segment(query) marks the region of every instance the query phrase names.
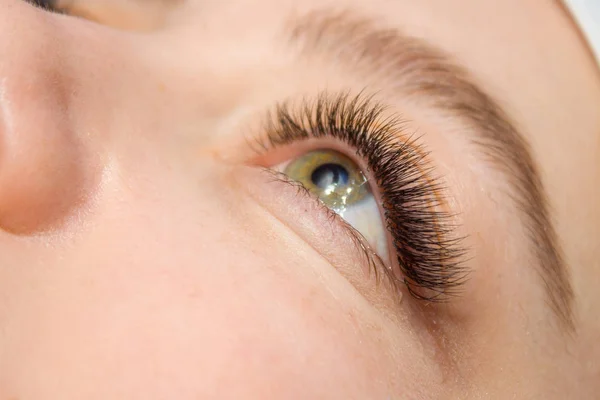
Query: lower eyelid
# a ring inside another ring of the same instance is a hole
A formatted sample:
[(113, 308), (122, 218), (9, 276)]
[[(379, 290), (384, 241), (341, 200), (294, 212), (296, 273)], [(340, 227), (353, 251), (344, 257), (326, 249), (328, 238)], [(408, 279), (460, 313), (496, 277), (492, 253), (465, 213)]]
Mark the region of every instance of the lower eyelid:
[[(303, 189), (298, 187), (296, 183), (283, 180), (273, 171), (249, 167), (237, 167), (236, 176), (243, 190), (315, 250), (333, 266), (366, 298), (373, 303), (381, 304), (385, 303), (386, 308), (396, 307), (401, 298), (401, 292), (385, 278), (383, 262), (373, 253), (373, 258), (369, 257), (357, 241), (358, 237), (348, 233), (353, 229), (336, 214)], [(388, 295), (383, 297), (381, 291), (388, 289)], [(386, 298), (388, 302), (382, 302), (382, 297)], [(375, 267), (374, 262), (380, 263)]]

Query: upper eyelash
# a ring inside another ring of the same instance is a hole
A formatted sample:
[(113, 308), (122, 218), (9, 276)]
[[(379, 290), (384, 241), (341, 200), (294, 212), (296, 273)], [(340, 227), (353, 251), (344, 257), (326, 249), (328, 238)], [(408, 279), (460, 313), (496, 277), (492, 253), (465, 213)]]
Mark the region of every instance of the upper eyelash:
[(386, 117), (384, 106), (361, 94), (352, 98), (346, 93), (332, 96), (325, 93), (312, 102), (305, 100), (297, 107), (292, 108), (286, 103), (279, 105), (266, 121), (264, 135), (257, 141), (264, 151), (310, 138), (332, 138), (341, 141), (354, 149), (357, 156), (364, 159), (381, 193), (386, 227), (391, 234), (403, 277), (398, 276), (393, 270), (384, 270), (393, 283), (405, 283), (411, 295), (417, 298), (430, 301), (442, 301), (458, 293), (466, 278), (467, 270), (464, 265), (466, 250), (461, 244), (463, 238), (455, 236), (456, 226), (450, 222), (454, 215), (442, 210), (441, 195), (444, 188), (437, 177), (433, 176), (433, 169), (425, 149), (413, 139), (403, 140), (401, 133), (404, 124), (399, 117)]

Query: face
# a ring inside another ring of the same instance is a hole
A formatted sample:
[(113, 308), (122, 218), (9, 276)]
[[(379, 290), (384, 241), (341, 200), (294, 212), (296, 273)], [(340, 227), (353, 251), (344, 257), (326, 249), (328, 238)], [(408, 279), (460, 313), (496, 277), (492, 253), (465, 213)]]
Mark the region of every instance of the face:
[(387, 399), (482, 398), (592, 398), (599, 389), (599, 358), (600, 210), (596, 202), (600, 177), (600, 74), (568, 14), (554, 2), (406, 1), (233, 1), (71, 2), (64, 16), (16, 0), (0, 1), (0, 249), (0, 399), (325, 398)]

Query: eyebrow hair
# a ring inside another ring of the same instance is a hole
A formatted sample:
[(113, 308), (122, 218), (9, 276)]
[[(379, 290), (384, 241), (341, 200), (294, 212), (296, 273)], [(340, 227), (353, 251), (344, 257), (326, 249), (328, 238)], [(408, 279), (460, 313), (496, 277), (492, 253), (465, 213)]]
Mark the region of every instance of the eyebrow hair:
[(526, 234), (532, 247), (541, 280), (546, 289), (547, 302), (558, 318), (560, 325), (568, 331), (575, 330), (572, 305), (574, 297), (567, 266), (563, 259), (556, 232), (550, 218), (549, 203), (539, 172), (528, 143), (505, 112), (494, 99), (475, 83), (466, 68), (457, 63), (445, 52), (420, 39), (406, 35), (394, 28), (381, 28), (381, 22), (357, 16), (350, 12), (340, 12), (324, 9), (313, 11), (299, 18), (293, 18), (288, 34), (292, 45), (300, 45), (301, 54), (308, 56), (317, 54), (343, 61), (356, 71), (364, 69), (372, 74), (385, 74), (398, 83), (393, 87), (406, 96), (417, 96), (432, 107), (448, 113), (473, 129), (474, 134), (471, 140), (482, 152), (489, 162), (506, 176), (512, 192), (508, 194), (521, 214)]

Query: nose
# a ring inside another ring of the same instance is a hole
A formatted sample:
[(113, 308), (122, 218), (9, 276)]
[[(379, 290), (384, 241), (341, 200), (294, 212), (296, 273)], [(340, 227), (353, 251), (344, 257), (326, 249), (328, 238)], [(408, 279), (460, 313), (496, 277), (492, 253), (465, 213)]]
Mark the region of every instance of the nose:
[[(176, 66), (168, 63), (169, 74), (165, 74), (165, 62), (154, 62), (155, 48), (165, 49), (165, 43), (157, 45), (152, 36), (133, 35), (74, 17), (57, 15), (34, 7), (21, 0), (0, 0), (0, 230), (20, 235), (53, 230), (86, 208), (99, 188), (107, 166), (116, 152), (127, 152), (131, 160), (138, 160), (140, 142), (157, 144), (161, 153), (168, 153), (167, 147), (172, 146), (178, 157), (181, 151), (181, 140), (209, 139), (198, 132), (212, 132), (209, 125), (217, 119), (200, 117), (219, 115), (221, 103), (210, 100), (195, 107), (198, 91), (189, 89), (189, 80), (209, 89), (200, 92), (219, 93), (218, 88), (210, 79), (198, 81), (197, 74), (178, 74)], [(131, 169), (136, 170), (137, 161), (132, 161)], [(168, 90), (164, 81), (165, 76), (169, 77)], [(208, 121), (206, 126), (199, 123), (200, 119)]]
[(81, 83), (71, 67), (79, 61), (64, 43), (67, 32), (61, 28), (53, 16), (22, 1), (12, 0), (1, 0), (0, 5), (0, 229), (16, 234), (25, 234), (49, 229), (62, 221), (78, 207), (83, 204), (98, 171), (97, 157), (87, 144), (86, 132), (79, 130), (73, 109), (80, 99)]

